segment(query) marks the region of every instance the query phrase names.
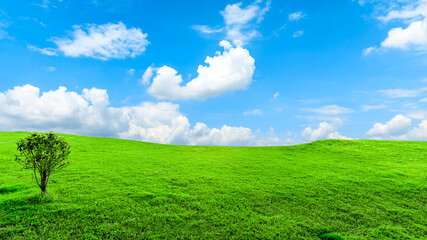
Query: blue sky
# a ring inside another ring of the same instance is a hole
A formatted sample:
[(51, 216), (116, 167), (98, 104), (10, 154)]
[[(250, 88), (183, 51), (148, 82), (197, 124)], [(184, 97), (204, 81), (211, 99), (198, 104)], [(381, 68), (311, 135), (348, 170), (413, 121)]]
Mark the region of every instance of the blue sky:
[(330, 138), (353, 139), (378, 139), (427, 140), (427, 0), (402, 1), (362, 0), (310, 1), (189, 1), (35, 0), (31, 1), (2, 1), (0, 5), (0, 130), (53, 131), (83, 135), (113, 137), (174, 144), (209, 145), (279, 145), (294, 144)]

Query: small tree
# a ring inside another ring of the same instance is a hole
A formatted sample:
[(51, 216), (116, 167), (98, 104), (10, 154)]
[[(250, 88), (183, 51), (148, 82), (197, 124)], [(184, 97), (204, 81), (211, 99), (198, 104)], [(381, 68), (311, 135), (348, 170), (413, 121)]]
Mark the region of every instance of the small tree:
[(69, 164), (68, 157), (70, 153), (70, 147), (68, 142), (63, 137), (59, 137), (52, 132), (46, 133), (37, 133), (33, 132), (31, 135), (25, 138), (21, 138), (17, 143), (17, 149), (20, 153), (16, 157), (16, 162), (22, 165), (23, 169), (32, 169), (34, 172), (35, 179), (43, 194), (46, 194), (46, 188), (51, 173), (58, 171), (65, 167)]

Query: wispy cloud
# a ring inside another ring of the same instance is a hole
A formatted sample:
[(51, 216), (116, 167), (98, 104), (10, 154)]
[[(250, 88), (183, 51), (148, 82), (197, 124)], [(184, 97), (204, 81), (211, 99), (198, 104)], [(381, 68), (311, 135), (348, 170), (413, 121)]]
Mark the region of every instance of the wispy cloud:
[[(220, 12), (224, 20), (225, 25), (222, 27), (212, 27), (204, 25), (193, 25), (192, 28), (202, 33), (207, 34), (211, 34), (223, 32), (226, 34), (225, 38), (231, 41), (237, 45), (243, 45), (252, 39), (261, 35), (257, 30), (258, 26), (263, 20), (265, 15), (270, 8), (271, 0), (262, 1), (264, 0), (258, 0), (245, 7), (242, 6), (242, 2), (227, 5), (224, 10)], [(263, 4), (264, 2), (264, 6), (260, 6)]]
[(251, 115), (258, 116), (256, 115), (260, 116), (263, 116), (263, 114), (261, 110), (259, 109), (255, 109), (253, 110), (247, 111), (243, 113), (243, 114), (247, 116), (247, 115)]
[(49, 72), (52, 72), (56, 71), (56, 68), (52, 66), (48, 67), (46, 67), (45, 70)]
[(193, 25), (192, 28), (205, 34), (209, 34), (222, 32), (225, 29), (223, 28), (212, 28), (206, 25)]
[(2, 39), (6, 39), (13, 40), (13, 39), (5, 29), (9, 26), (9, 25), (6, 20), (7, 15), (4, 11), (0, 9), (0, 40)]
[(367, 111), (374, 110), (383, 109), (387, 108), (387, 106), (383, 104), (379, 104), (381, 105), (361, 105), (362, 111)]
[(292, 37), (296, 38), (302, 36), (304, 33), (304, 31), (300, 31), (302, 30), (298, 31), (295, 31), (292, 36)]
[(301, 111), (313, 112), (321, 114), (330, 115), (346, 114), (354, 112), (352, 109), (347, 108), (336, 105), (328, 105), (326, 106), (325, 106), (317, 108), (302, 108)]
[(127, 73), (132, 76), (133, 76), (136, 70), (133, 68), (132, 68), (128, 70)]
[(416, 97), (423, 93), (427, 91), (427, 87), (423, 88), (410, 90), (406, 89), (394, 89), (380, 90), (377, 92), (385, 94), (387, 97), (392, 98), (403, 98)]
[(289, 17), (289, 21), (298, 21), (307, 16), (307, 14), (305, 14), (301, 11), (297, 11), (299, 12), (296, 12), (289, 14), (288, 19)]
[(149, 43), (147, 39), (147, 34), (142, 33), (141, 29), (137, 28), (128, 28), (122, 23), (120, 22), (116, 24), (110, 23), (101, 25), (89, 24), (82, 26), (77, 25), (73, 26), (74, 31), (71, 33), (69, 38), (52, 38), (51, 41), (57, 45), (57, 48), (38, 48), (34, 46), (28, 46), (30, 50), (38, 51), (44, 54), (52, 56), (60, 53), (70, 57), (79, 57), (83, 56), (102, 60), (117, 59), (122, 59), (128, 57), (135, 57), (143, 53)]

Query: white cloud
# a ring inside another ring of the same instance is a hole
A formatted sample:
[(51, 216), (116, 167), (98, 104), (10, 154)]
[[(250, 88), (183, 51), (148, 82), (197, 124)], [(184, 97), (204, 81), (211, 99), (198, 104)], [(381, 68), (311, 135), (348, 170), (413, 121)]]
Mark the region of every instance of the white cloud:
[(122, 59), (128, 57), (135, 57), (143, 53), (148, 45), (147, 34), (142, 33), (141, 29), (137, 28), (128, 28), (122, 23), (120, 22), (116, 24), (110, 23), (101, 25), (89, 24), (82, 26), (77, 25), (73, 26), (73, 30), (70, 34), (70, 38), (53, 38), (50, 40), (57, 45), (57, 49), (51, 48), (46, 48), (42, 49), (30, 46), (29, 49), (38, 51), (47, 55), (56, 55), (60, 52), (64, 54), (65, 56), (76, 57), (84, 56), (102, 60), (115, 59)]
[(307, 16), (307, 15), (302, 12), (303, 11), (300, 11), (296, 12), (289, 14), (288, 19), (289, 17), (289, 21), (298, 21), (303, 18)]
[(418, 126), (411, 130), (406, 134), (400, 136), (396, 139), (402, 140), (419, 141), (427, 141), (427, 120), (424, 120), (420, 122)]
[[(222, 32), (225, 32), (226, 36), (226, 39), (232, 41), (234, 44), (243, 46), (242, 45), (246, 44), (249, 40), (261, 35), (256, 29), (258, 26), (258, 24), (262, 22), (267, 11), (269, 10), (271, 2), (270, 0), (265, 1), (261, 0), (258, 0), (245, 7), (242, 7), (242, 2), (227, 5), (223, 11), (220, 11), (220, 13), (223, 17), (225, 23), (224, 27), (218, 27), (214, 28), (204, 25), (193, 25), (193, 29), (197, 30), (205, 34), (210, 34)], [(260, 4), (265, 2), (265, 6), (261, 8)]]
[(199, 65), (197, 70), (198, 76), (183, 86), (180, 85), (183, 81), (182, 76), (178, 74), (176, 70), (170, 67), (166, 66), (161, 67), (156, 70), (156, 75), (147, 91), (151, 95), (159, 99), (167, 99), (171, 100), (182, 99), (196, 99), (201, 100), (218, 95), (222, 93), (246, 88), (251, 82), (255, 67), (254, 63), (254, 59), (250, 56), (248, 51), (239, 46), (233, 47), (228, 41), (221, 41), (220, 44), (225, 50), (213, 57), (207, 57), (205, 61), (208, 66)]
[[(385, 124), (377, 123), (367, 133), (367, 135), (371, 136), (375, 139), (386, 139), (397, 140), (420, 141), (427, 141), (427, 120), (425, 120), (427, 115), (427, 111), (423, 111), (425, 112), (421, 112), (410, 114), (408, 114), (409, 117), (406, 117), (400, 114), (397, 115)], [(416, 119), (421, 119), (421, 122), (415, 127), (411, 130), (411, 125), (412, 121), (410, 117)]]
[(261, 110), (259, 109), (255, 109), (253, 110), (247, 111), (242, 114), (247, 115), (252, 115), (257, 116), (255, 115), (262, 116), (263, 116), (263, 114)]
[(379, 123), (375, 123), (373, 127), (366, 133), (368, 136), (377, 137), (386, 137), (397, 136), (402, 134), (407, 133), (411, 126), (411, 119), (400, 114), (398, 114), (385, 124)]
[(50, 56), (56, 56), (58, 55), (58, 51), (57, 49), (49, 48), (38, 48), (34, 46), (30, 45), (28, 45), (27, 48), (28, 50), (42, 53), (42, 54)]
[(338, 133), (337, 129), (341, 127), (341, 122), (337, 121), (337, 122), (330, 123), (326, 122), (321, 122), (316, 129), (311, 128), (311, 126), (308, 127), (303, 130), (301, 134), (302, 138), (304, 141), (308, 141), (310, 142), (322, 139), (342, 139), (349, 140), (353, 138), (345, 137)]
[(1, 19), (1, 18), (6, 17), (7, 17), (7, 15), (4, 11), (0, 9), (0, 35), (0, 40), (5, 39), (13, 40), (13, 38), (3, 29), (6, 28), (10, 25), (5, 21), (7, 20)]
[(378, 48), (376, 47), (369, 47), (367, 48), (362, 51), (362, 55), (364, 56), (368, 56), (370, 54), (374, 52), (377, 52), (378, 50)]
[(273, 96), (274, 99), (278, 99), (276, 98), (280, 97), (280, 93), (278, 92), (276, 92)]
[(413, 119), (418, 119), (420, 120), (427, 119), (427, 110), (416, 110), (414, 111), (409, 111), (407, 114), (407, 116)]
[(427, 49), (427, 17), (422, 21), (416, 21), (411, 23), (408, 27), (404, 29), (400, 27), (391, 29), (388, 33), (388, 37), (380, 45), (385, 48), (394, 48), (407, 49), (413, 46), (417, 48)]
[(354, 112), (353, 111), (353, 110), (336, 105), (329, 105), (325, 106), (317, 108), (304, 108), (300, 110), (303, 111), (314, 112), (316, 113), (332, 115), (345, 114)]
[(381, 105), (361, 105), (362, 109), (362, 111), (368, 111), (372, 110), (385, 109), (387, 106), (383, 104), (379, 104)]
[(189, 145), (223, 145), (227, 146), (234, 145), (245, 145), (245, 143), (254, 141), (255, 137), (252, 132), (249, 128), (239, 127), (231, 127), (224, 125), (221, 129), (213, 128), (214, 129), (208, 128), (204, 123), (197, 123), (193, 129), (189, 132), (190, 138)]
[(302, 36), (304, 33), (304, 31), (300, 31), (302, 30), (298, 31), (295, 31), (292, 36), (293, 37), (295, 38), (298, 37)]
[(378, 92), (385, 94), (387, 97), (392, 98), (404, 98), (415, 97), (427, 91), (427, 87), (425, 88), (415, 89), (411, 90), (403, 89), (395, 89), (379, 90)]
[(136, 106), (126, 106), (118, 108), (109, 106), (107, 90), (93, 88), (83, 90), (81, 94), (68, 90), (64, 87), (60, 87), (56, 90), (41, 93), (39, 88), (29, 85), (19, 86), (0, 94), (0, 130), (17, 131), (51, 131), (65, 133), (107, 137), (115, 137), (161, 143), (175, 144), (232, 145), (282, 145), (290, 142), (271, 135), (266, 137), (258, 136), (252, 132), (249, 128), (224, 126), (220, 129), (210, 128), (202, 123), (197, 123), (192, 129), (187, 117), (179, 111), (179, 105), (168, 102), (153, 103), (149, 102), (144, 102)]
[(142, 84), (147, 85), (150, 83), (150, 79), (151, 80), (154, 73), (155, 70), (156, 72), (156, 69), (151, 66), (149, 66), (146, 70), (142, 76), (141, 81)]
[(56, 68), (52, 66), (48, 67), (46, 67), (45, 70), (49, 72), (57, 71), (56, 70)]
[(5, 31), (1, 29), (0, 30), (0, 40), (3, 39), (12, 39), (9, 34)]
[(204, 25), (193, 25), (192, 28), (205, 34), (211, 34), (221, 32), (225, 29), (222, 28), (212, 28), (208, 26)]
[(51, 4), (50, 0), (43, 0), (38, 3), (32, 3), (32, 5), (40, 7), (46, 9), (48, 9)]
[(420, 18), (422, 16), (426, 17), (427, 15), (427, 1), (425, 0), (416, 0), (414, 1), (410, 1), (409, 4), (403, 5), (403, 6), (399, 8), (400, 4), (395, 4), (386, 10), (386, 15), (377, 17), (382, 21), (387, 22), (389, 21), (398, 19), (403, 20), (409, 19), (410, 20), (416, 20)]
[[(380, 15), (377, 18), (383, 22), (386, 23), (393, 20), (399, 21), (405, 25), (405, 27), (396, 27), (389, 30), (387, 38), (381, 43), (381, 48), (384, 49), (390, 48), (405, 49), (414, 49), (423, 51), (427, 49), (427, 0), (417, 0), (413, 1), (388, 1), (387, 4), (376, 4), (376, 15)], [(378, 13), (382, 11), (382, 15)]]

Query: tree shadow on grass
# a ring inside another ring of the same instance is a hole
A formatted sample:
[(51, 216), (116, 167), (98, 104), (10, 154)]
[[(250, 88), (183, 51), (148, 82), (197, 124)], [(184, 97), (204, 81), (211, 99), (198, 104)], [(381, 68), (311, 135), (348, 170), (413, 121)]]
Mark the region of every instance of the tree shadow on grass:
[(7, 194), (23, 190), (26, 188), (24, 185), (13, 185), (15, 186), (11, 186), (1, 187), (0, 190), (0, 194)]

